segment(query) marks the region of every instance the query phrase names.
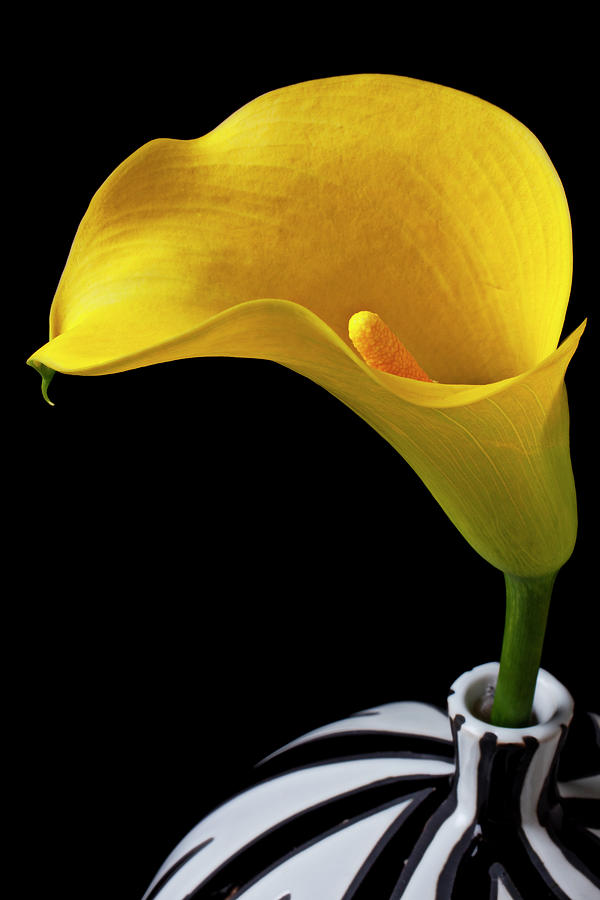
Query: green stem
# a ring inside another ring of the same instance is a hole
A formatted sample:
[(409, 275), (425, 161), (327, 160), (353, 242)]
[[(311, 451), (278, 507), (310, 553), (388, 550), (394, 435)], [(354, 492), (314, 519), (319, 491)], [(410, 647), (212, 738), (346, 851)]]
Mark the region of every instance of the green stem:
[(505, 573), (506, 593), (506, 618), (499, 673), (491, 715), (491, 724), (504, 727), (523, 727), (530, 723), (535, 687), (541, 656), (552, 589), (557, 573), (539, 577), (524, 578)]

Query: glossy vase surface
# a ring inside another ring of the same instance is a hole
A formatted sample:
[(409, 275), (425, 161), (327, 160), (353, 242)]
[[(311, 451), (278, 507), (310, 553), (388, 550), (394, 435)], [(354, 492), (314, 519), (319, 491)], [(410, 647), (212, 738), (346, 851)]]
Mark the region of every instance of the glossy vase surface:
[(452, 686), (446, 714), (428, 704), (399, 702), (369, 709), (306, 734), (272, 754), (260, 765), (261, 780), (211, 813), (186, 836), (164, 862), (143, 900), (401, 900), (600, 900), (600, 716), (584, 713), (573, 720), (573, 700), (565, 688), (543, 669), (538, 676), (531, 726), (518, 729), (497, 728), (480, 717), (497, 677), (498, 663), (489, 663), (463, 674)]

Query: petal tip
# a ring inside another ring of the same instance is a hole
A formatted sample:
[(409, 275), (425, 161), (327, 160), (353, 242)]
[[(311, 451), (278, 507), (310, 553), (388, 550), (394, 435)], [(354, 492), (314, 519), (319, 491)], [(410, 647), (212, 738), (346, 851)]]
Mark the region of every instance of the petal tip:
[(42, 363), (36, 362), (31, 359), (26, 362), (39, 373), (42, 379), (42, 383), (41, 388), (43, 397), (50, 406), (56, 405), (49, 399), (48, 392), (48, 388), (55, 374), (56, 371), (46, 366)]

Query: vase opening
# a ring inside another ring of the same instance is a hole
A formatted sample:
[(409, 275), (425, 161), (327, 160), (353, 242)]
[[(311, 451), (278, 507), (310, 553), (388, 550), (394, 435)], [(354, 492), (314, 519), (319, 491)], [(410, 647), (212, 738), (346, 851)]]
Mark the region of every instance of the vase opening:
[[(490, 724), (490, 716), (499, 665), (495, 662), (482, 665), (465, 673), (454, 682), (449, 699), (449, 709), (452, 717), (458, 713), (468, 718), (474, 728), (498, 731), (496, 727)], [(569, 722), (573, 712), (573, 701), (571, 696), (561, 683), (544, 670), (539, 669), (531, 717), (528, 725), (521, 728), (504, 728), (500, 729), (506, 738), (510, 732), (517, 736), (525, 731), (533, 734), (532, 729), (543, 732)]]

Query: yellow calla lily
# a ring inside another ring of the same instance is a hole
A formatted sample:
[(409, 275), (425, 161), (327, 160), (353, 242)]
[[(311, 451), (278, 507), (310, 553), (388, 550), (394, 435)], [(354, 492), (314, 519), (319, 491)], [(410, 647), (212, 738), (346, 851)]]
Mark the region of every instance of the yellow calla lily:
[[(570, 291), (572, 259), (569, 211), (560, 180), (540, 143), (527, 128), (499, 108), (460, 91), (405, 77), (369, 74), (310, 81), (267, 93), (243, 107), (210, 133), (196, 140), (158, 139), (144, 145), (118, 167), (96, 193), (80, 225), (51, 309), (51, 339), (28, 360), (34, 367), (81, 375), (102, 375), (185, 357), (229, 356), (271, 359), (316, 381), (360, 415), (407, 459), (469, 543), (493, 565), (516, 576), (542, 576), (556, 571), (572, 553), (576, 530), (576, 500), (570, 461), (564, 374), (585, 325), (557, 347)], [(434, 381), (416, 380), (371, 367), (357, 352), (348, 335), (348, 320), (361, 309), (376, 312)]]

